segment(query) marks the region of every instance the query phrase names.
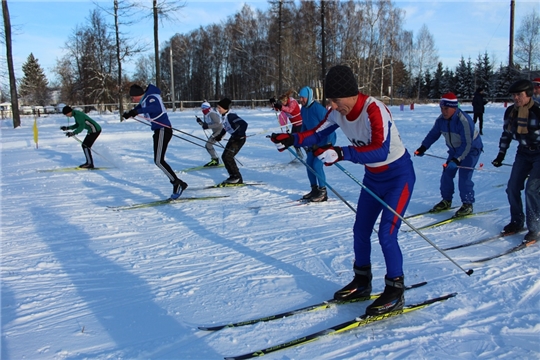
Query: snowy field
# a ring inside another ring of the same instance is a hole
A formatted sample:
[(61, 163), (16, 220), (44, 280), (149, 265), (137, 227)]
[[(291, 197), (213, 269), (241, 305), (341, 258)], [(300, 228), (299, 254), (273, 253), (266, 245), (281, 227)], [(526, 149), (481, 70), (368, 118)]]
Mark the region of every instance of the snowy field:
[[(215, 325), (283, 312), (327, 300), (352, 278), (352, 228), (355, 213), (332, 193), (327, 203), (298, 206), (294, 201), (310, 190), (304, 166), (298, 163), (289, 164), (293, 156), (287, 151), (280, 154), (265, 136), (278, 129), (275, 114), (268, 109), (239, 109), (233, 109), (249, 123), (247, 142), (237, 158), (245, 182), (262, 181), (264, 185), (221, 189), (203, 189), (228, 177), (224, 168), (178, 174), (190, 185), (183, 196), (229, 195), (221, 199), (187, 202), (134, 210), (114, 211), (110, 207), (166, 199), (173, 189), (164, 174), (152, 162), (152, 134), (149, 127), (133, 120), (119, 122), (116, 115), (89, 114), (104, 127), (95, 145), (95, 164), (106, 170), (53, 172), (43, 170), (77, 166), (85, 161), (78, 141), (65, 137), (59, 127), (68, 123), (62, 114), (38, 118), (39, 148), (34, 145), (31, 116), (22, 118), (22, 127), (13, 130), (11, 121), (1, 120), (1, 359), (219, 359), (268, 347), (324, 329), (363, 314), (368, 302), (345, 305), (274, 321), (213, 332), (197, 330), (198, 325)], [(519, 252), (481, 264), (470, 261), (495, 254), (521, 242), (522, 235), (446, 252), (464, 269), (475, 269), (470, 277), (403, 224), (400, 236), (407, 284), (427, 281), (428, 285), (405, 292), (407, 304), (457, 291), (458, 296), (415, 312), (265, 356), (272, 359), (540, 359), (540, 314), (539, 245), (534, 245)], [(489, 104), (485, 113), (483, 170), (475, 172), (476, 211), (497, 210), (422, 232), (441, 248), (497, 234), (510, 219), (505, 190), (511, 167), (494, 168), (491, 163), (497, 154), (504, 106)], [(426, 156), (414, 159), (417, 181), (407, 215), (423, 211), (440, 201), (439, 181), (443, 160)], [(416, 106), (415, 110), (391, 108), (404, 143), (411, 153), (418, 147), (439, 113), (438, 105)], [(204, 149), (174, 137), (170, 144), (166, 160), (177, 171), (206, 163), (210, 158)], [(361, 187), (335, 166), (326, 168), (328, 183), (355, 208)], [(174, 127), (202, 139), (206, 136), (193, 115), (201, 115), (200, 109), (190, 109), (169, 114)], [(383, 291), (385, 268), (375, 235), (373, 250), (374, 293)], [(410, 219), (416, 227), (446, 217), (448, 213)], [(341, 165), (362, 181), (363, 166), (342, 161)], [(445, 157), (446, 150), (442, 137), (427, 153)], [(514, 141), (505, 162), (512, 164), (517, 145)], [(338, 145), (348, 144), (342, 133), (338, 131)], [(201, 143), (190, 136), (176, 132), (179, 136)], [(461, 205), (456, 193), (453, 206)]]

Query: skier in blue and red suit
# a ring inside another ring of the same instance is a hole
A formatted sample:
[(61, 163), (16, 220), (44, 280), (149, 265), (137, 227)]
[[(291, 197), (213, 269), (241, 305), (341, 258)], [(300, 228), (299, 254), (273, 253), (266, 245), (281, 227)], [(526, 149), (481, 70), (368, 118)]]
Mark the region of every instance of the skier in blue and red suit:
[[(327, 167), (338, 161), (345, 160), (365, 165), (363, 184), (403, 217), (411, 197), (415, 181), (415, 174), (410, 156), (402, 142), (389, 110), (383, 103), (358, 91), (358, 85), (350, 67), (339, 65), (330, 69), (326, 76), (325, 85), (326, 97), (330, 100), (332, 108), (316, 128), (295, 134), (272, 134), (271, 139), (281, 151), (290, 146), (311, 146), (340, 127), (352, 145), (340, 147), (329, 145), (318, 148), (314, 153)], [(334, 299), (341, 300), (369, 297), (372, 289), (371, 254), (371, 235), (378, 216), (382, 213), (378, 233), (379, 240), (386, 264), (385, 287), (383, 294), (367, 307), (366, 314), (373, 315), (382, 314), (403, 308), (404, 300), (404, 285), (403, 258), (397, 238), (401, 220), (366, 191), (362, 190), (358, 201), (357, 212), (354, 228), (354, 247), (355, 259), (353, 268), (355, 276), (352, 282), (334, 294)]]

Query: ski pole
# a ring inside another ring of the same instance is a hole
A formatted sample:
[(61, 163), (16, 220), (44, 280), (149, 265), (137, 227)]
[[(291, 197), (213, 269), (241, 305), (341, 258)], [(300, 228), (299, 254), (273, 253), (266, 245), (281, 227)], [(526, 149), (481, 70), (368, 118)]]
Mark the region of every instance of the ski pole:
[(114, 166), (117, 166), (98, 152), (84, 144), (77, 136), (73, 135), (74, 136), (70, 136), (73, 138), (80, 143), (81, 143), (81, 145), (89, 149), (90, 151), (99, 156), (103, 159), (110, 164)]
[[(189, 140), (177, 135), (173, 133), (172, 135), (180, 139), (195, 145), (200, 147), (204, 148), (204, 146)], [(139, 122), (148, 126), (150, 126), (152, 125), (148, 123), (143, 121), (136, 118), (133, 119)]]
[[(170, 129), (189, 136), (201, 141), (206, 142), (204, 143), (208, 142), (208, 141), (204, 139), (188, 133), (165, 124), (163, 124), (159, 122), (149, 118), (147, 118), (139, 114), (138, 117), (145, 120), (159, 125), (165, 127), (170, 128)], [(221, 144), (218, 144), (223, 148), (225, 147)]]
[(339, 163), (335, 163), (335, 165), (371, 195), (380, 203), (387, 209), (389, 210), (408, 226), (425, 240), (461, 270), (469, 276), (473, 273), (473, 269), (465, 270), (445, 252), (423, 234), (415, 227), (408, 221), (391, 207), (372, 191), (347, 170), (340, 165)]
[(339, 193), (335, 190), (323, 179), (322, 179), (320, 175), (316, 173), (317, 172), (313, 169), (302, 159), (290, 148), (286, 149), (297, 158), (309, 171), (313, 174), (327, 187), (343, 202), (355, 213), (357, 212), (355, 208), (348, 203)]

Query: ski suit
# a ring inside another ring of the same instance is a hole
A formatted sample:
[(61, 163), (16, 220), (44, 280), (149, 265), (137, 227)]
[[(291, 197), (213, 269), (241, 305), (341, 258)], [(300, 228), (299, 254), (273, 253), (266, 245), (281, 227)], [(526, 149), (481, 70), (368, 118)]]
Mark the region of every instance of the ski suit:
[(154, 162), (158, 168), (163, 171), (169, 180), (173, 184), (179, 180), (175, 173), (165, 160), (166, 151), (173, 134), (170, 121), (167, 114), (165, 106), (160, 95), (161, 91), (155, 86), (149, 83), (144, 95), (137, 106), (134, 109), (140, 114), (144, 114), (144, 117), (151, 122), (151, 128), (154, 132), (153, 137)]
[(229, 176), (235, 178), (239, 178), (242, 182), (242, 177), (234, 158), (246, 142), (246, 131), (248, 126), (247, 122), (242, 119), (236, 114), (232, 113), (227, 110), (227, 112), (221, 115), (223, 128), (216, 138), (220, 140), (226, 133), (230, 133), (230, 137), (224, 150), (222, 156), (223, 163), (228, 172)]
[(214, 148), (214, 144), (216, 143), (215, 137), (220, 134), (223, 129), (223, 125), (221, 123), (220, 115), (213, 110), (209, 109), (210, 111), (204, 115), (203, 121), (208, 125), (208, 128), (212, 130), (212, 135), (209, 137), (205, 147), (212, 159), (218, 159), (218, 156)]
[(93, 165), (93, 160), (91, 148), (96, 140), (99, 136), (102, 130), (100, 125), (83, 112), (76, 110), (72, 110), (72, 115), (76, 123), (68, 127), (69, 130), (73, 130), (73, 135), (76, 135), (80, 133), (84, 130), (88, 131), (81, 145), (86, 159), (86, 164)]
[[(330, 144), (334, 145), (336, 141), (336, 134), (334, 132), (325, 137), (322, 137), (320, 142), (312, 146), (304, 148), (307, 154), (306, 161), (307, 165), (313, 169), (317, 174), (317, 176), (307, 169), (306, 170), (311, 187), (318, 184), (319, 187), (326, 187), (326, 178), (324, 170), (324, 165), (313, 153), (314, 147), (318, 146), (318, 147)], [(327, 109), (319, 103), (310, 98), (307, 105), (301, 108), (301, 113), (303, 121), (302, 126), (302, 131), (310, 130), (314, 128), (326, 117)]]
[(442, 136), (444, 137), (448, 148), (448, 153), (447, 162), (454, 158), (458, 160), (461, 167), (453, 170), (444, 168), (440, 180), (440, 191), (442, 199), (451, 201), (454, 193), (454, 179), (458, 171), (459, 173), (458, 187), (460, 194), (461, 202), (465, 204), (473, 204), (475, 200), (474, 184), (472, 177), (474, 172), (473, 168), (476, 166), (483, 148), (483, 144), (481, 138), (475, 130), (473, 122), (469, 116), (458, 108), (449, 120), (445, 119), (442, 114), (437, 118), (434, 125), (425, 138), (422, 143), (426, 150)]
[[(410, 200), (415, 182), (415, 174), (410, 156), (401, 141), (397, 128), (394, 123), (389, 109), (381, 102), (372, 97), (359, 93), (357, 102), (347, 117), (334, 110), (328, 112), (325, 118), (316, 128), (293, 135), (295, 146), (313, 146), (340, 127), (352, 145), (341, 147), (344, 160), (366, 165), (363, 184), (373, 192), (398, 213), (403, 216)], [(356, 218), (353, 230), (354, 238), (355, 266), (360, 267), (371, 264), (371, 235), (378, 216), (382, 213), (378, 231), (379, 242), (384, 256), (387, 271), (386, 278), (395, 278), (403, 276), (403, 258), (397, 238), (401, 220), (366, 191), (361, 190), (358, 202)]]

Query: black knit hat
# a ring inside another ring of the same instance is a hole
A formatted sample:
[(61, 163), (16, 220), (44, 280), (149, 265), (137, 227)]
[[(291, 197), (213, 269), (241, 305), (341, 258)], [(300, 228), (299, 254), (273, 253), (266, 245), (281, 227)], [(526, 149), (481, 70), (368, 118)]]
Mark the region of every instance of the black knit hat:
[(330, 99), (335, 98), (344, 98), (358, 95), (358, 85), (352, 70), (348, 66), (342, 65), (338, 65), (331, 68), (326, 75), (325, 84), (325, 96)]
[(68, 115), (67, 114), (72, 112), (72, 108), (69, 106), (64, 106), (62, 110), (62, 112), (64, 115)]
[(232, 101), (228, 98), (222, 98), (217, 104), (217, 105), (226, 110), (228, 110)]
[(144, 89), (140, 86), (136, 84), (132, 85), (131, 85), (129, 92), (129, 95), (132, 96), (139, 96), (144, 95)]

